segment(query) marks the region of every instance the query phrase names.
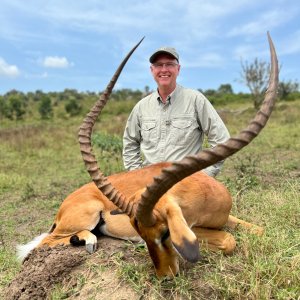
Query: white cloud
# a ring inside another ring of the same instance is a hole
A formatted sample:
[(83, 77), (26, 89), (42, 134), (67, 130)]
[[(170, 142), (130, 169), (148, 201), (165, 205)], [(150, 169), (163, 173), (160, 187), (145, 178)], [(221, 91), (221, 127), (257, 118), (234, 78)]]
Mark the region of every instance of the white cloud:
[[(199, 79), (194, 74), (197, 68), (212, 68), (204, 80), (213, 82), (219, 74), (217, 73), (211, 78), (213, 71), (228, 69), (228, 75), (237, 71), (230, 66), (238, 66), (241, 58), (250, 61), (255, 57), (268, 60), (269, 54), (265, 31), (269, 30), (274, 41), (279, 58), (284, 66), (295, 73), (294, 77), (299, 77), (299, 61), (296, 56), (300, 51), (300, 42), (299, 25), (300, 7), (295, 0), (241, 0), (233, 4), (232, 0), (213, 1), (209, 0), (166, 0), (161, 3), (157, 0), (140, 1), (132, 0), (128, 3), (117, 0), (90, 0), (82, 1), (64, 0), (39, 1), (3, 0), (1, 4), (0, 19), (0, 37), (3, 41), (0, 56), (8, 58), (15, 54), (14, 62), (18, 62), (18, 67), (22, 69), (22, 77), (29, 75), (32, 79), (48, 77), (44, 82), (55, 89), (60, 85), (65, 85), (67, 81), (57, 79), (65, 73), (42, 73), (54, 68), (69, 68), (73, 65), (72, 60), (76, 62), (76, 69), (67, 78), (69, 83), (79, 86), (86, 86), (93, 90), (93, 84), (97, 88), (105, 76), (110, 76), (113, 68), (127, 52), (142, 36), (146, 36), (144, 42), (134, 54), (125, 71), (132, 76), (122, 76), (118, 82), (119, 87), (138, 87), (152, 84), (152, 78), (149, 72), (148, 59), (153, 50), (163, 45), (173, 45), (179, 52), (182, 69), (191, 68), (185, 74), (185, 80), (191, 84)], [(78, 63), (80, 55), (85, 60), (84, 64)], [(1, 62), (0, 77), (4, 72), (3, 62)], [(32, 80), (32, 86), (36, 85), (37, 80)], [(79, 80), (78, 75), (83, 73), (83, 78)], [(88, 78), (85, 74), (91, 74)]]
[(20, 74), (20, 72), (17, 66), (13, 65), (9, 65), (4, 59), (0, 57), (0, 76), (9, 77), (11, 78), (15, 78), (19, 76)]
[(45, 57), (42, 63), (44, 67), (55, 68), (67, 68), (73, 65), (72, 63), (68, 62), (67, 58), (65, 57), (52, 56), (49, 56)]

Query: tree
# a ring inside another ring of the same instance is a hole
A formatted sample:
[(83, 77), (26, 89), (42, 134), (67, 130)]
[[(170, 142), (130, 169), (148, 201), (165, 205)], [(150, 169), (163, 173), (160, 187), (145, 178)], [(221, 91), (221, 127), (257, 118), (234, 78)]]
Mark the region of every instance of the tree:
[(233, 90), (231, 85), (229, 84), (221, 84), (218, 89), (218, 93), (223, 95), (226, 94), (233, 94)]
[(40, 101), (43, 97), (44, 95), (45, 97), (45, 93), (44, 92), (40, 90), (36, 90), (34, 94), (33, 99), (35, 101)]
[(256, 57), (254, 62), (250, 63), (241, 61), (242, 70), (241, 75), (241, 82), (245, 84), (249, 89), (253, 99), (255, 109), (259, 108), (264, 98), (264, 94), (268, 83), (270, 65), (264, 61), (259, 61)]
[(209, 97), (210, 96), (215, 96), (217, 93), (217, 91), (213, 89), (208, 89), (204, 91), (200, 89), (199, 90), (200, 92)]
[(290, 80), (291, 81), (283, 82), (285, 81), (279, 82), (278, 93), (280, 99), (285, 100), (287, 99), (290, 94), (295, 93), (299, 91), (299, 83), (297, 82), (293, 82)]
[(21, 94), (16, 93), (12, 93), (8, 95), (3, 96), (5, 97), (3, 98), (6, 99), (6, 106), (5, 111), (6, 117), (12, 120), (14, 119), (17, 120), (21, 120), (26, 112), (26, 104), (25, 100), (22, 96)]
[(40, 101), (38, 108), (38, 110), (42, 119), (49, 119), (53, 117), (53, 110), (50, 97), (43, 95)]
[(78, 102), (79, 101), (75, 99), (71, 99), (65, 104), (65, 108), (66, 112), (72, 116), (78, 115), (81, 111), (82, 107), (81, 106)]
[(151, 92), (150, 93), (150, 88), (147, 84), (144, 88), (144, 95), (142, 96), (146, 96), (150, 94)]
[(0, 119), (7, 116), (7, 105), (4, 97), (2, 96), (0, 96)]

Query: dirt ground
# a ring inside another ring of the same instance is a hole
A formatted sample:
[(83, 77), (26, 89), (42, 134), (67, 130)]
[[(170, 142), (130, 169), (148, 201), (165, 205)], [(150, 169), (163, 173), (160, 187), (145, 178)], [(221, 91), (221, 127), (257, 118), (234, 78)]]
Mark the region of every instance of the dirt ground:
[(21, 270), (8, 286), (5, 292), (5, 300), (21, 299), (19, 300), (36, 299), (49, 299), (49, 295), (57, 284), (63, 285), (66, 289), (72, 291), (69, 296), (67, 292), (63, 298), (74, 299), (108, 299), (112, 300), (116, 299), (120, 300), (124, 299), (136, 300), (140, 298), (134, 290), (119, 280), (114, 268), (109, 269), (105, 268), (98, 272), (98, 276), (89, 280), (83, 284), (78, 289), (78, 276), (74, 275), (76, 272), (85, 278), (89, 278), (88, 271), (89, 271), (88, 262), (90, 260), (99, 267), (101, 263), (105, 263), (113, 253), (120, 251), (124, 252), (124, 241), (117, 240), (105, 237), (101, 237), (98, 242), (98, 247), (101, 248), (105, 247), (105, 255), (101, 257), (97, 253), (90, 255), (85, 251), (84, 247), (77, 248), (69, 246), (58, 246), (53, 248), (47, 247), (36, 249), (31, 253), (23, 263)]

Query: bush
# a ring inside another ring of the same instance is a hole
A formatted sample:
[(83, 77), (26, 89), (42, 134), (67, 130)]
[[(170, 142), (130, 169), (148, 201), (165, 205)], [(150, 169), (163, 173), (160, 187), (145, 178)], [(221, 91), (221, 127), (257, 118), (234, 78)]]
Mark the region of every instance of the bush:
[(104, 133), (94, 133), (92, 137), (92, 142), (93, 146), (94, 146), (100, 150), (101, 162), (101, 169), (106, 170), (106, 175), (123, 171), (122, 152), (122, 148), (123, 146), (121, 137), (115, 135), (111, 135)]
[(18, 95), (13, 94), (13, 95), (8, 96), (7, 101), (4, 112), (6, 117), (12, 120), (21, 120), (26, 112), (26, 102)]
[(94, 133), (92, 139), (92, 143), (97, 147), (103, 152), (104, 151), (113, 154), (119, 155), (122, 153), (122, 149), (123, 145), (122, 144), (122, 140), (120, 137), (103, 133)]
[(50, 98), (44, 95), (42, 98), (38, 108), (40, 115), (42, 119), (48, 119), (53, 117), (53, 111), (52, 107), (51, 100)]
[(69, 116), (74, 116), (79, 115), (82, 109), (81, 105), (79, 104), (77, 100), (73, 99), (71, 99), (66, 103), (65, 108), (66, 112), (69, 114), (71, 115)]

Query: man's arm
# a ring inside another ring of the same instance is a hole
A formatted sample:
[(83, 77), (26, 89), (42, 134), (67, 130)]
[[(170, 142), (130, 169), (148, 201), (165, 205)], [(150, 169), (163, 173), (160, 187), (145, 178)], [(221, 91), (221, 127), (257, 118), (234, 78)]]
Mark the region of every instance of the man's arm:
[(140, 144), (141, 139), (140, 128), (137, 111), (137, 105), (132, 111), (127, 121), (123, 137), (123, 161), (124, 165), (127, 170), (132, 170), (140, 168), (142, 166), (142, 162)]
[[(226, 127), (221, 118), (216, 111), (209, 101), (206, 99), (204, 95), (200, 94), (201, 100), (198, 105), (197, 110), (198, 108), (198, 115), (201, 126), (203, 131), (207, 137), (209, 144), (211, 148), (215, 147), (218, 144), (226, 142), (230, 137), (229, 133)], [(219, 173), (224, 162), (225, 161), (221, 161), (203, 170), (207, 174), (214, 177)]]

